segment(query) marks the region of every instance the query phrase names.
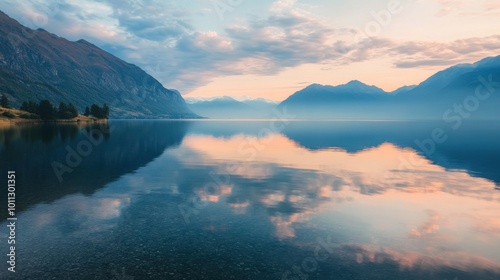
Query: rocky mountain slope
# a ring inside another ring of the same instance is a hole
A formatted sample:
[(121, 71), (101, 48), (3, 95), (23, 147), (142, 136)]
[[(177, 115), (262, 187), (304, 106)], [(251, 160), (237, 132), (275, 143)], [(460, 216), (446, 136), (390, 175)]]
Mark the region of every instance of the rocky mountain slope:
[(33, 30), (23, 26), (16, 21), (0, 11), (0, 93), (5, 93), (9, 98), (14, 106), (18, 107), (23, 101), (48, 99), (55, 104), (62, 102), (73, 102), (82, 113), (85, 107), (93, 103), (106, 103), (111, 107), (111, 118), (190, 118), (197, 117), (186, 105), (183, 98), (178, 92), (164, 88), (161, 83), (141, 69), (116, 57), (94, 45), (84, 40), (73, 42), (57, 36), (42, 29)]

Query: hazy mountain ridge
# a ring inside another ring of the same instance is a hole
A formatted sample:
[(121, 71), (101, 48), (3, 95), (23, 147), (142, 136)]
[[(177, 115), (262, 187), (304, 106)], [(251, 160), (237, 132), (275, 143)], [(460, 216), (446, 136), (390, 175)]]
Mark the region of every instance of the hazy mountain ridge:
[(374, 114), (373, 109), (373, 105), (391, 97), (391, 95), (376, 86), (370, 86), (356, 80), (344, 84), (336, 86), (313, 84), (293, 94), (279, 104), (278, 108), (283, 109), (286, 107), (287, 112), (298, 118), (337, 118), (341, 119), (350, 118), (372, 118)]
[(231, 97), (223, 96), (224, 97), (219, 97), (207, 99), (197, 99), (195, 98), (187, 99), (188, 107), (195, 113), (201, 116), (211, 118), (266, 118), (270, 116), (272, 111), (278, 104), (262, 98), (255, 99), (237, 100)]
[(471, 74), (474, 75), (474, 81), (477, 85), (479, 75), (485, 75), (485, 78), (490, 75), (498, 75), (500, 71), (500, 55), (495, 57), (488, 57), (474, 63), (466, 64), (458, 64), (438, 72), (430, 77), (408, 92), (409, 94), (424, 93), (430, 93), (452, 87), (455, 84), (462, 84), (461, 79)]
[(184, 118), (197, 117), (187, 107), (181, 95), (176, 91), (166, 89), (155, 79), (138, 67), (122, 60), (108, 53), (83, 39), (72, 42), (41, 29), (33, 30), (23, 26), (0, 11), (0, 92), (7, 94), (14, 106), (18, 107), (23, 101), (30, 100), (38, 101), (42, 99), (48, 99), (57, 105), (61, 101), (74, 103), (80, 111), (92, 103), (108, 103), (111, 108), (111, 117), (128, 118)]
[[(386, 92), (379, 88), (367, 85), (355, 80), (343, 85), (333, 86), (328, 86), (313, 84), (293, 94), (277, 106), (282, 109), (286, 107), (289, 113), (299, 118), (328, 118), (351, 119), (439, 119), (452, 113), (458, 113), (458, 106), (469, 108), (471, 112), (466, 112), (467, 118), (493, 119), (500, 118), (499, 108), (500, 104), (500, 56), (486, 58), (472, 64), (460, 64), (438, 72), (416, 86), (404, 86), (390, 93)], [(487, 100), (480, 100), (476, 91), (481, 87), (483, 91), (497, 89), (488, 94)], [(466, 104), (466, 102), (477, 102), (477, 104)]]
[(414, 89), (415, 87), (416, 89), (417, 85), (405, 85), (407, 86), (403, 86), (389, 93), (394, 95), (398, 94), (402, 94)]

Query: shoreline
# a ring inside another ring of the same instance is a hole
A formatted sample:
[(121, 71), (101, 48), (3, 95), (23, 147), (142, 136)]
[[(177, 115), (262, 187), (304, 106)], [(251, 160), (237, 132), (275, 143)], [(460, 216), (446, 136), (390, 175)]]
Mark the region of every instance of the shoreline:
[(50, 124), (91, 124), (106, 123), (109, 121), (106, 119), (88, 119), (84, 120), (77, 118), (73, 119), (63, 120), (54, 120), (46, 121), (42, 120), (24, 119), (0, 119), (0, 127), (5, 127), (19, 125), (27, 125)]
[(16, 109), (12, 109), (0, 108), (0, 115), (4, 112), (10, 112), (15, 116), (10, 118), (4, 116), (0, 116), (0, 127), (4, 127), (17, 125), (32, 124), (82, 124), (103, 123), (107, 123), (109, 119), (99, 119), (94, 117), (90, 117), (79, 115), (72, 119), (56, 119), (52, 120), (30, 119), (25, 119), (20, 117), (21, 114), (26, 112), (24, 112)]

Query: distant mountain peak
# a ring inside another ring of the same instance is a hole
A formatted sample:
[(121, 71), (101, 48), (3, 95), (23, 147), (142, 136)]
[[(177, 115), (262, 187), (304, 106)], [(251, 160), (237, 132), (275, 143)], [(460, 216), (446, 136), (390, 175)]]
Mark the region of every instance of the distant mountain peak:
[(276, 107), (277, 104), (273, 102), (268, 102), (261, 98), (257, 99), (248, 99), (242, 100), (239, 98), (234, 98), (230, 96), (218, 96), (220, 97), (206, 98), (186, 98), (186, 102), (190, 105), (189, 106), (195, 113), (205, 117), (226, 119), (227, 118), (263, 118), (271, 116), (271, 110)]
[(263, 98), (256, 98), (254, 99), (250, 98), (246, 98), (242, 100), (239, 101), (246, 102), (258, 102), (274, 104), (278, 104), (279, 102)]
[(304, 89), (309, 89), (322, 88), (326, 86), (321, 84), (315, 83), (309, 85)]
[(229, 96), (218, 96), (214, 97), (206, 98), (188, 97), (184, 99), (189, 103), (208, 102), (221, 102), (228, 101), (235, 102), (239, 102), (239, 101)]
[(223, 96), (221, 97), (215, 98), (213, 99), (227, 101), (238, 101), (233, 98), (229, 96)]
[(344, 85), (357, 85), (355, 86), (362, 85), (366, 85), (364, 86), (368, 85), (358, 80), (352, 80), (350, 81), (346, 84)]
[(275, 101), (274, 101), (263, 98), (252, 98), (248, 97), (240, 98), (242, 97), (221, 96), (216, 96), (218, 97), (205, 98), (189, 97), (185, 98), (186, 102), (190, 104), (192, 104), (204, 102), (208, 103), (209, 102), (230, 102), (239, 103), (254, 104), (258, 103), (267, 104), (275, 104), (280, 103)]
[(336, 87), (342, 89), (349, 91), (352, 91), (360, 93), (377, 94), (382, 93), (386, 93), (385, 91), (380, 88), (377, 87), (372, 85), (368, 85), (358, 80), (351, 80), (346, 84), (340, 85)]

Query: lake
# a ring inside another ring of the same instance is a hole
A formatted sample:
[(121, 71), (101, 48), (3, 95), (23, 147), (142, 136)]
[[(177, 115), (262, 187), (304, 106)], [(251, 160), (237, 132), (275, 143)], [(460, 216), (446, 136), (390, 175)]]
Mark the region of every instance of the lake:
[(7, 272), (8, 237), (7, 200), (1, 204), (0, 254), (3, 258), (0, 279), (461, 279), (500, 279), (500, 121), (465, 122), (458, 128), (443, 122), (347, 122), (321, 121), (117, 121), (89, 126), (65, 125), (30, 125), (0, 128), (2, 197), (7, 197), (7, 171), (16, 171), (16, 273)]

